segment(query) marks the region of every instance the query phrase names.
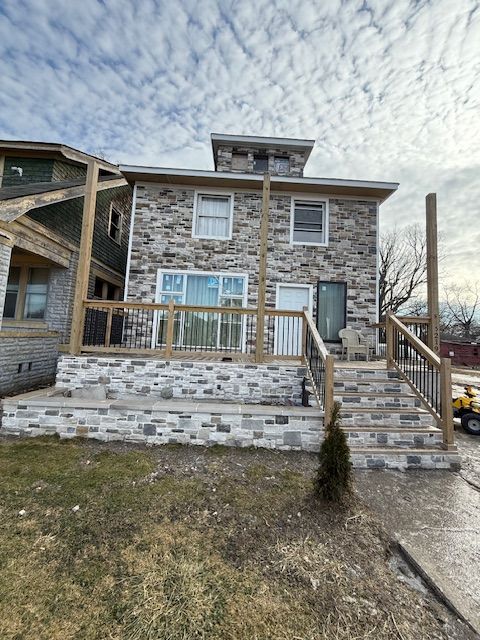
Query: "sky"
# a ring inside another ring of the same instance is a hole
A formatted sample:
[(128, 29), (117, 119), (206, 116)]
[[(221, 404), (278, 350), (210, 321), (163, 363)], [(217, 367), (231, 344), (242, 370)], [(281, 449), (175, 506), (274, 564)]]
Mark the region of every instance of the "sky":
[(213, 169), (210, 133), (316, 138), (316, 145), (304, 174), (310, 176), (401, 182), (398, 192), (381, 207), (381, 230), (425, 220), (425, 194), (437, 192), (439, 228), (445, 238), (445, 282), (480, 280), (480, 0), (131, 0), (0, 0), (0, 138), (61, 142), (124, 164)]

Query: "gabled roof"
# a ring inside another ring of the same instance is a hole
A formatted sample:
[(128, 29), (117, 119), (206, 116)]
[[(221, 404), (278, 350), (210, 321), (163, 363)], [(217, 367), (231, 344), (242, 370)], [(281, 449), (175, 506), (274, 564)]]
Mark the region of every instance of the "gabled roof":
[(0, 140), (0, 150), (3, 156), (10, 152), (16, 156), (31, 157), (33, 152), (36, 157), (40, 157), (66, 159), (75, 164), (83, 165), (87, 164), (89, 160), (95, 160), (99, 166), (99, 168), (115, 174), (119, 173), (118, 166), (103, 159), (83, 152), (67, 145), (56, 143), (16, 140)]
[[(130, 183), (141, 182), (152, 182), (187, 185), (202, 187), (219, 187), (262, 190), (263, 175), (259, 174), (237, 173), (184, 169), (120, 165), (121, 172)], [(326, 195), (355, 196), (373, 198), (381, 202), (385, 200), (397, 190), (399, 184), (395, 182), (386, 182), (324, 178), (277, 176), (273, 175), (271, 179), (271, 191), (311, 193)]]

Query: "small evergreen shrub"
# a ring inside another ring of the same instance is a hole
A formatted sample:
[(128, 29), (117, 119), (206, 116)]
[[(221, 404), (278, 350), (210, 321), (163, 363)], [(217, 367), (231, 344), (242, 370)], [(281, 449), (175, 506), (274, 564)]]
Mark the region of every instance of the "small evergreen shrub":
[(353, 477), (349, 446), (345, 434), (340, 427), (340, 403), (335, 401), (329, 424), (325, 428), (325, 438), (321, 446), (319, 457), (319, 466), (315, 480), (315, 493), (320, 497), (328, 501), (340, 503), (352, 492)]

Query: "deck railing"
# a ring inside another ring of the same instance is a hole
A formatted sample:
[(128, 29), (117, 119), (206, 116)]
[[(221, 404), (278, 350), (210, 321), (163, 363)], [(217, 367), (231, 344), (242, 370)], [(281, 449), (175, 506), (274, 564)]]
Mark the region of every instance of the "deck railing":
[(304, 314), (305, 321), (304, 328), (304, 346), (305, 360), (313, 387), (313, 392), (319, 406), (323, 409), (325, 417), (325, 425), (330, 418), (334, 400), (334, 357), (329, 354), (309, 312), (305, 309)]
[[(443, 433), (443, 442), (445, 449), (454, 445), (452, 400), (451, 383), (451, 364), (449, 358), (441, 358), (430, 349), (412, 330), (403, 320), (390, 313), (386, 317), (387, 366), (391, 366), (396, 369), (426, 406), (435, 418)], [(414, 322), (415, 326), (422, 326), (417, 317)]]
[(169, 305), (91, 300), (84, 303), (85, 314), (81, 352), (101, 351), (139, 353), (155, 353), (169, 357), (182, 352), (216, 355), (229, 359), (239, 355), (250, 356), (258, 361), (277, 357), (298, 359), (303, 356), (302, 340), (304, 320), (303, 311), (290, 311), (271, 309), (265, 309), (262, 348), (262, 353), (258, 352), (257, 328), (258, 310), (238, 307), (207, 307), (174, 304), (171, 300)]

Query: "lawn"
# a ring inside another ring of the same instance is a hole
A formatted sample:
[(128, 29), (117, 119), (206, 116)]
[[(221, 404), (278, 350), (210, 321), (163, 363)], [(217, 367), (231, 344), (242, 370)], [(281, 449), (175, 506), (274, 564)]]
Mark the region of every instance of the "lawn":
[(373, 638), (377, 639), (452, 638), (448, 613), (429, 596), (422, 596), (403, 583), (389, 565), (389, 544), (381, 528), (356, 498), (346, 509), (336, 510), (313, 499), (311, 490), (316, 457), (304, 454), (194, 447), (137, 448), (52, 439), (0, 441), (0, 639), (84, 639), (173, 640), (202, 639), (295, 640)]

